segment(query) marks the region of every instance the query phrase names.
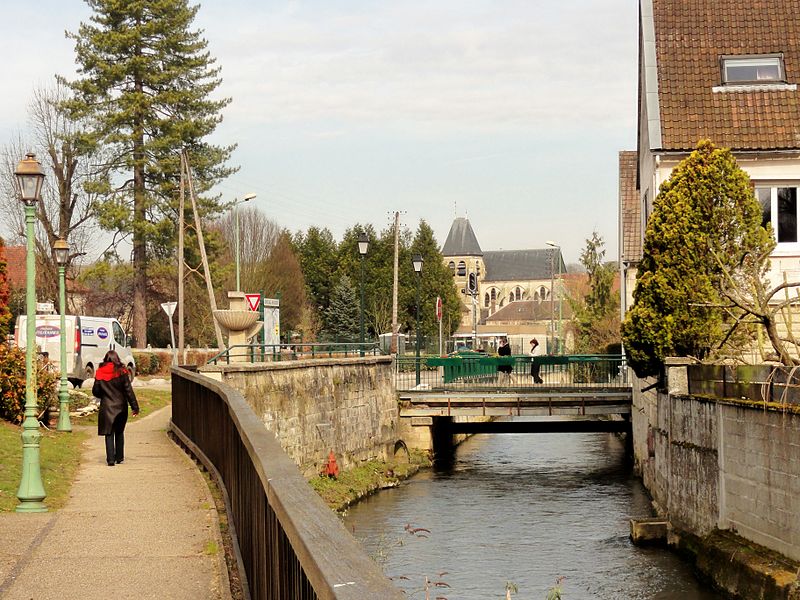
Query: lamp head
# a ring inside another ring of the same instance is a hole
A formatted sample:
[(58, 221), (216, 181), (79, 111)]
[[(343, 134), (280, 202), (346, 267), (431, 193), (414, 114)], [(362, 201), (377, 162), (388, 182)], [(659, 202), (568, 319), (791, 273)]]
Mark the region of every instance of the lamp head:
[(412, 262), (415, 272), (420, 273), (422, 269), (423, 263), (423, 258), (421, 254), (416, 254), (412, 256)]
[(552, 247), (557, 248), (561, 247), (555, 242), (551, 240), (547, 240), (549, 241), (545, 241), (545, 244)]
[(40, 163), (36, 159), (34, 153), (28, 153), (25, 158), (18, 163), (15, 174), (21, 199), (26, 205), (31, 206), (35, 204), (40, 198), (41, 189), (45, 176)]
[(69, 245), (65, 239), (59, 239), (54, 242), (52, 249), (53, 248), (56, 257), (56, 261), (59, 266), (64, 266), (67, 264), (69, 257)]
[(365, 233), (361, 233), (358, 238), (358, 250), (360, 255), (363, 256), (367, 254), (369, 243), (369, 236)]
[(246, 202), (255, 198), (256, 198), (257, 194), (255, 193), (248, 193), (243, 197), (242, 202)]

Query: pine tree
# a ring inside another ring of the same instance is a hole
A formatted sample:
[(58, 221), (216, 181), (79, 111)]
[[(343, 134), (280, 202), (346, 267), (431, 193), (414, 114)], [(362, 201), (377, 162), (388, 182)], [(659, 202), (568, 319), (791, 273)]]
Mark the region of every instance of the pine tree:
[[(730, 150), (716, 148), (709, 140), (702, 140), (693, 153), (673, 170), (669, 180), (663, 183), (654, 204), (654, 212), (647, 225), (642, 258), (638, 272), (633, 304), (623, 324), (622, 333), (630, 364), (639, 377), (659, 375), (666, 356), (688, 356), (702, 359), (717, 351), (728, 341), (731, 327), (737, 324), (735, 307), (724, 310), (721, 292), (728, 278), (741, 278), (744, 256), (767, 256), (774, 243), (768, 230), (763, 228), (761, 210), (752, 190), (748, 176), (737, 164)], [(767, 267), (765, 263), (759, 267), (762, 278)]]
[(353, 342), (358, 341), (360, 333), (359, 310), (359, 303), (356, 293), (348, 276), (342, 274), (331, 293), (329, 306), (325, 312), (326, 332), (332, 341)]
[[(132, 235), (134, 272), (133, 301), (133, 334), (138, 347), (146, 346), (147, 311), (146, 306), (148, 256), (154, 251), (160, 251), (174, 239), (174, 194), (180, 172), (179, 151), (186, 150), (202, 191), (233, 171), (225, 165), (234, 147), (216, 147), (204, 141), (221, 121), (220, 110), (229, 103), (228, 99), (212, 100), (208, 97), (218, 87), (220, 70), (206, 49), (208, 43), (191, 27), (199, 7), (189, 5), (187, 0), (85, 0), (94, 12), (89, 23), (81, 23), (77, 33), (67, 33), (75, 42), (79, 79), (69, 84), (76, 97), (65, 104), (75, 119), (88, 119), (93, 125), (86, 138), (87, 143), (111, 147), (113, 170), (126, 175), (116, 188), (105, 182), (106, 200), (98, 206), (100, 224), (107, 229)], [(215, 203), (206, 201), (203, 208), (213, 211)]]

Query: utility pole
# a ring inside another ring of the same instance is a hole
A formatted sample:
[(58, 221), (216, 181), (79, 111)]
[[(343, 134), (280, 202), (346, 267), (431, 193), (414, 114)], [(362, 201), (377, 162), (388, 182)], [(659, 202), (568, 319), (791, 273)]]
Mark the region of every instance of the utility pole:
[(394, 255), (393, 278), (392, 316), (392, 332), (390, 354), (398, 354), (398, 335), (399, 331), (398, 318), (398, 280), (399, 258), (399, 237), (400, 215), (400, 211), (395, 211), (394, 216)]
[(186, 358), (184, 350), (185, 346), (184, 327), (184, 242), (185, 212), (184, 156), (181, 152), (181, 164), (180, 185), (179, 206), (178, 217), (179, 221), (178, 234), (178, 288), (177, 292), (178, 314), (178, 345), (181, 364), (186, 364)]

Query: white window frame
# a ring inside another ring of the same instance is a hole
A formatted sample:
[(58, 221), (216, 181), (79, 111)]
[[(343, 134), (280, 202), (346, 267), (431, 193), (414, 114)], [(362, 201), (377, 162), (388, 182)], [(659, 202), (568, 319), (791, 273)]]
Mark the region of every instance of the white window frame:
[[(772, 231), (776, 241), (776, 246), (773, 254), (777, 255), (782, 254), (788, 254), (795, 255), (800, 253), (800, 181), (763, 181), (753, 180), (754, 189), (770, 189), (770, 207)], [(797, 240), (793, 242), (777, 242), (778, 230), (778, 188), (795, 188), (797, 196), (796, 232)], [(758, 200), (757, 193), (755, 198)]]
[[(786, 77), (783, 54), (765, 54), (763, 55), (727, 55), (720, 57), (721, 78), (722, 84), (727, 86), (746, 85), (762, 85), (786, 83)], [(778, 79), (751, 80), (737, 79), (730, 79), (728, 74), (729, 68), (738, 66), (777, 66), (778, 70)]]

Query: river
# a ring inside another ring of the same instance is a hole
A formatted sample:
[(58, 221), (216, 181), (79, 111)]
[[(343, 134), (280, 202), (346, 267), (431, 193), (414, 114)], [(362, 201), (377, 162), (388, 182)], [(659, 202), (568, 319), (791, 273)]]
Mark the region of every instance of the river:
[(723, 598), (700, 585), (687, 565), (667, 550), (637, 548), (629, 542), (629, 517), (650, 516), (649, 499), (626, 459), (622, 442), (612, 434), (502, 434), (474, 436), (459, 447), (451, 465), (420, 473), (396, 489), (385, 490), (351, 507), (343, 521), (396, 584), (409, 592), (409, 597), (424, 598), (425, 578), (443, 583), (430, 593), (430, 598), (477, 600), (504, 599), (507, 581), (516, 586), (515, 600), (544, 600), (557, 577), (565, 577), (561, 585), (564, 600), (621, 600), (646, 599), (714, 600)]

